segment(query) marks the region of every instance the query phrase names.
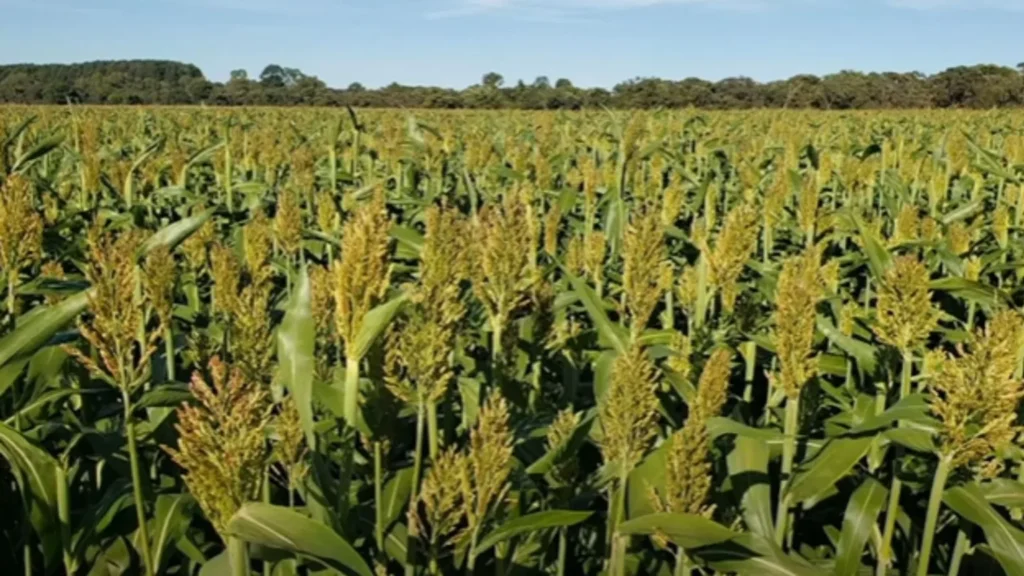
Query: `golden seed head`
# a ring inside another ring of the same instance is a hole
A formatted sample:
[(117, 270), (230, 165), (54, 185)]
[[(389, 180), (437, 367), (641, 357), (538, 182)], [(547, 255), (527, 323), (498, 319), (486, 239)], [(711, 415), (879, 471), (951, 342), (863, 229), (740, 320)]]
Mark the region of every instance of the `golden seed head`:
[(600, 446), (605, 463), (622, 479), (641, 461), (646, 451), (657, 434), (658, 408), (656, 373), (654, 365), (641, 347), (635, 344), (630, 349), (616, 358), (613, 364), (609, 386), (599, 408), (600, 419), (603, 435)]
[(1024, 391), (1024, 383), (1014, 377), (1014, 372), (1020, 360), (1019, 353), (1024, 335), (1024, 323), (1017, 312), (1006, 311), (995, 315), (984, 330), (979, 330), (966, 347), (961, 345), (957, 356), (948, 355), (936, 364), (929, 388), (931, 392), (931, 408), (940, 421), (939, 443), (942, 453), (952, 456), (953, 467), (971, 467), (981, 477), (992, 477), (998, 474), (1003, 464), (996, 456), (998, 451), (1012, 443), (1021, 429), (1017, 424), (1017, 408)]
[(20, 269), (40, 258), (42, 247), (43, 219), (34, 207), (34, 198), (30, 183), (26, 178), (18, 175), (9, 175), (0, 190), (0, 265), (6, 274), (17, 274)]
[(260, 283), (269, 279), (273, 272), (269, 264), (273, 246), (273, 228), (272, 224), (266, 215), (261, 209), (257, 209), (255, 214), (243, 230), (243, 251), (246, 268), (253, 283)]
[(245, 380), (239, 370), (230, 370), (215, 357), (210, 363), (211, 386), (198, 372), (193, 377), (190, 388), (199, 405), (183, 404), (177, 411), (179, 423), (175, 426), (179, 433), (178, 449), (166, 449), (175, 462), (185, 470), (184, 482), (218, 533), (225, 539), (227, 522), (242, 505), (259, 497), (264, 468), (268, 454), (265, 437), (265, 430), (270, 418), (269, 404), (263, 387)]
[(497, 391), (491, 394), (481, 409), (476, 428), (470, 433), (470, 446), (468, 456), (469, 471), (472, 477), (471, 490), (462, 492), (466, 517), (471, 529), (482, 524), (492, 507), (499, 504), (499, 500), (507, 489), (507, 481), (512, 469), (513, 438), (509, 428), (509, 411), (507, 401)]
[(663, 293), (666, 288), (663, 284), (662, 267), (667, 258), (667, 252), (664, 240), (664, 231), (659, 214), (648, 204), (638, 209), (633, 215), (625, 233), (623, 248), (623, 266), (622, 287), (624, 294), (625, 309), (630, 319), (630, 328), (634, 337), (638, 336), (646, 327), (648, 321)]
[(282, 402), (280, 412), (275, 420), (276, 442), (274, 446), (274, 452), (277, 460), (287, 471), (290, 486), (294, 488), (300, 484), (308, 471), (308, 466), (304, 461), (308, 450), (305, 444), (305, 437), (300, 418), (297, 404), (292, 396), (288, 396)]
[(241, 282), (241, 265), (234, 251), (230, 248), (221, 244), (216, 244), (211, 248), (210, 255), (211, 275), (213, 283), (213, 293), (212, 306), (214, 311), (229, 315), (233, 313), (233, 307)]
[(819, 197), (819, 189), (813, 177), (808, 176), (799, 196), (797, 218), (801, 229), (806, 237), (813, 237), (815, 233), (815, 227), (818, 219)]
[(480, 211), (470, 233), (472, 238), (470, 275), (473, 292), (484, 307), (493, 327), (503, 327), (514, 311), (522, 305), (536, 278), (532, 261), (537, 252), (535, 226), (531, 216), (532, 212), (527, 194), (521, 189), (506, 194), (500, 203), (486, 206)]
[(727, 311), (733, 310), (738, 292), (736, 284), (751, 251), (756, 247), (759, 231), (759, 214), (753, 205), (741, 204), (729, 212), (722, 230), (717, 239), (713, 250), (702, 248), (707, 255), (711, 282), (722, 290), (723, 304)]
[(950, 251), (959, 256), (968, 252), (971, 247), (971, 237), (970, 230), (961, 222), (955, 222), (947, 228), (946, 234), (946, 238)]
[(687, 266), (679, 276), (679, 284), (676, 289), (679, 299), (679, 304), (685, 310), (693, 312), (697, 305), (697, 297), (700, 283), (697, 277), (698, 272), (696, 267), (692, 266)]
[[(468, 464), (467, 457), (454, 447), (450, 447), (441, 452), (425, 476), (420, 490), (420, 500), (423, 510), (422, 521), (430, 530), (431, 540), (445, 545), (450, 544), (453, 536), (459, 528), (463, 519), (461, 479), (467, 474)], [(421, 522), (420, 518), (410, 517), (411, 525), (418, 527)]]
[(208, 248), (213, 243), (215, 236), (215, 231), (213, 221), (208, 221), (182, 242), (181, 249), (185, 263), (188, 269), (197, 274), (208, 265)]
[(558, 247), (558, 235), (561, 222), (561, 210), (558, 203), (552, 203), (545, 217), (544, 234), (544, 249), (546, 253), (552, 256), (556, 255)]
[(983, 267), (983, 264), (981, 258), (977, 256), (970, 256), (964, 262), (964, 278), (968, 280), (977, 282), (980, 278)]
[(861, 315), (861, 311), (856, 302), (851, 301), (845, 303), (841, 309), (839, 323), (838, 327), (841, 333), (847, 336), (852, 336), (856, 327), (857, 322)]
[(600, 231), (593, 231), (584, 238), (583, 255), (583, 266), (586, 272), (593, 278), (596, 285), (601, 285), (603, 274), (603, 269), (607, 251), (607, 241), (604, 233)]
[[(139, 327), (143, 321), (146, 302), (136, 290), (137, 270), (135, 258), (142, 241), (142, 231), (132, 230), (115, 237), (97, 225), (90, 229), (87, 236), (89, 259), (85, 268), (85, 275), (91, 286), (88, 301), (88, 319), (79, 319), (78, 326), (83, 337), (97, 353), (100, 359), (100, 365), (76, 348), (67, 346), (66, 350), (95, 375), (104, 375), (121, 387), (133, 386), (136, 374), (144, 369), (155, 349), (152, 339), (136, 358), (136, 344)], [(160, 335), (158, 329), (154, 334), (154, 338)]]
[(926, 216), (921, 219), (919, 227), (921, 240), (929, 242), (933, 242), (937, 239), (939, 232), (938, 222), (929, 216)]
[(246, 285), (236, 296), (231, 308), (234, 312), (229, 320), (231, 333), (230, 347), (232, 359), (247, 380), (253, 382), (269, 383), (273, 374), (273, 361), (275, 346), (270, 318), (271, 308), (271, 285), (267, 283)]
[(893, 225), (893, 233), (889, 243), (891, 245), (895, 245), (914, 241), (918, 239), (919, 230), (920, 224), (918, 211), (917, 207), (911, 204), (905, 204), (897, 215)]
[(837, 293), (839, 289), (840, 277), (840, 261), (834, 259), (829, 261), (820, 268), (819, 275), (823, 289), (827, 292), (833, 294)]
[(298, 192), (290, 188), (285, 188), (278, 197), (277, 210), (273, 224), (275, 237), (280, 247), (286, 254), (295, 255), (302, 249), (302, 208)]
[(895, 347), (905, 353), (922, 343), (937, 326), (939, 313), (931, 304), (931, 293), (928, 288), (929, 274), (925, 265), (909, 254), (895, 258), (878, 290), (874, 331), (879, 340)]
[(812, 249), (803, 255), (791, 257), (785, 261), (776, 288), (776, 308), (774, 313), (776, 350), (779, 360), (779, 384), (790, 398), (796, 398), (805, 384), (817, 374), (817, 359), (813, 354), (813, 345), (816, 323), (816, 307), (822, 295), (822, 288), (818, 272), (818, 250)]
[(685, 380), (689, 380), (692, 370), (691, 356), (692, 354), (692, 343), (691, 339), (680, 332), (674, 332), (669, 346), (671, 354), (666, 362), (666, 366)]
[(566, 250), (565, 261), (565, 266), (571, 274), (578, 276), (584, 273), (585, 269), (584, 250), (584, 238), (578, 235), (573, 235), (569, 240)]
[(173, 311), (175, 286), (177, 277), (177, 271), (175, 259), (169, 250), (165, 247), (161, 247), (150, 253), (145, 260), (144, 267), (143, 285), (153, 310), (158, 317), (161, 325), (166, 326), (170, 324)]
[(321, 232), (328, 234), (335, 234), (340, 224), (340, 216), (333, 196), (326, 192), (317, 195), (316, 204), (316, 219), (317, 225)]
[(670, 437), (666, 455), (665, 486), (664, 493), (660, 495), (652, 491), (652, 504), (661, 512), (685, 513), (710, 517), (715, 507), (706, 505), (713, 483), (712, 465), (710, 459), (710, 440), (707, 428), (708, 421), (719, 415), (727, 399), (733, 353), (727, 349), (719, 348), (713, 352), (702, 372), (695, 400), (690, 407), (689, 416), (683, 428)]
[(361, 327), (365, 315), (383, 299), (390, 281), (390, 241), (389, 234), (391, 222), (387, 212), (383, 193), (379, 191), (371, 202), (357, 209), (345, 226), (340, 259), (335, 261), (333, 272), (335, 283), (334, 301), (336, 306), (335, 317), (337, 332), (346, 346), (353, 345)]

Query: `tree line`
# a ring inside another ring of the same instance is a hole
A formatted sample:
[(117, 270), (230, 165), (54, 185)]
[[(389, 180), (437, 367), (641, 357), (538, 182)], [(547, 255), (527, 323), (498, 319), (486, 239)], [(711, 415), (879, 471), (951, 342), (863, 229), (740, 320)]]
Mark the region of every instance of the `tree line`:
[(439, 87), (391, 85), (371, 90), (355, 82), (344, 89), (330, 88), (323, 81), (297, 69), (271, 64), (253, 79), (243, 70), (235, 70), (227, 82), (212, 82), (194, 65), (168, 61), (136, 60), (43, 65), (21, 64), (0, 66), (0, 103), (43, 104), (132, 104), (254, 106), (258, 105), (449, 108), (569, 109), (590, 108), (670, 108), (693, 107), (714, 109), (761, 108), (871, 109), (876, 108), (984, 108), (1024, 106), (1024, 62), (1015, 68), (993, 65), (958, 66), (936, 74), (844, 71), (823, 76), (799, 75), (780, 81), (760, 82), (744, 77), (729, 78), (714, 82), (696, 78), (677, 80), (638, 78), (623, 82), (610, 89), (577, 87), (568, 79), (551, 80), (542, 76), (530, 82), (506, 83), (502, 75), (492, 72), (484, 75), (479, 83), (460, 90)]

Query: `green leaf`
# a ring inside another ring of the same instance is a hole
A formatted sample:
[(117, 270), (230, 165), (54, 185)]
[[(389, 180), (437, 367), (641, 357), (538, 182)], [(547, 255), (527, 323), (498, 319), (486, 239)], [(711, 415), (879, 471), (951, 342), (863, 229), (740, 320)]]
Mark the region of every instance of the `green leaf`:
[(982, 529), (993, 555), (1008, 574), (1024, 574), (1024, 532), (1014, 526), (1007, 520), (986, 501), (984, 491), (976, 484), (970, 484), (946, 490), (943, 495), (943, 502), (959, 515)]
[(861, 566), (861, 559), (864, 548), (876, 524), (877, 518), (885, 502), (888, 491), (883, 485), (873, 478), (867, 477), (852, 495), (845, 512), (842, 525), (842, 530), (837, 548), (834, 576), (856, 576)]
[(984, 198), (979, 198), (972, 201), (943, 216), (941, 220), (942, 224), (946, 226), (969, 217), (984, 206)]
[(361, 576), (374, 576), (366, 562), (350, 544), (328, 527), (289, 508), (260, 503), (247, 503), (231, 519), (227, 528), (228, 534), (251, 543), (282, 550), (314, 559), (340, 571)]
[(978, 485), (987, 501), (993, 504), (1008, 507), (1024, 507), (1024, 483), (1008, 478), (996, 478), (991, 481)]
[(313, 376), (315, 369), (314, 355), (315, 347), (315, 328), (311, 310), (311, 288), (307, 269), (303, 267), (297, 278), (280, 327), (277, 332), (278, 379), (289, 392), (296, 405), (301, 423), (309, 446), (315, 446), (315, 438), (312, 399)]
[(625, 353), (627, 349), (626, 342), (626, 336), (622, 328), (613, 323), (608, 317), (603, 303), (592, 288), (584, 280), (565, 271), (566, 275), (601, 337), (605, 343), (621, 354)]
[(407, 509), (408, 500), (412, 489), (413, 467), (407, 467), (398, 471), (384, 486), (382, 494), (383, 519), (386, 529), (402, 516), (403, 511)]
[(862, 240), (863, 250), (868, 259), (868, 263), (873, 277), (877, 280), (881, 280), (891, 263), (891, 255), (882, 242), (873, 231), (865, 225), (861, 218), (855, 216), (854, 220)]
[(533, 532), (539, 530), (575, 525), (589, 518), (594, 513), (581, 511), (551, 510), (518, 517), (501, 525), (481, 540), (476, 549), (478, 555), (498, 544), (520, 534)]
[(199, 572), (199, 576), (223, 576), (231, 573), (231, 567), (229, 558), (227, 552), (225, 551), (207, 561), (201, 568)]
[(787, 554), (769, 540), (751, 533), (746, 533), (738, 536), (732, 540), (700, 553), (700, 557), (709, 563), (712, 568), (723, 573), (734, 573), (739, 576), (824, 576), (824, 572), (801, 558)]
[(892, 442), (918, 452), (931, 454), (936, 452), (936, 448), (933, 431), (917, 428), (902, 427), (883, 431), (883, 436)]
[(989, 285), (959, 277), (947, 277), (929, 282), (929, 288), (936, 291), (948, 292), (962, 299), (990, 307), (1005, 303), (1013, 303), (1008, 294), (997, 288)]
[(727, 465), (733, 492), (737, 495), (744, 522), (751, 531), (766, 538), (774, 538), (774, 524), (771, 500), (771, 488), (768, 475), (769, 459), (769, 450), (762, 440), (740, 435), (736, 437), (733, 449), (727, 456)]
[(736, 537), (737, 533), (720, 524), (702, 516), (688, 514), (668, 513), (657, 513), (643, 516), (620, 524), (618, 532), (624, 534), (647, 535), (662, 535), (679, 547), (686, 549), (698, 548), (724, 542)]
[(407, 296), (403, 294), (371, 310), (363, 317), (353, 350), (354, 358), (363, 359), (374, 342), (385, 330), (407, 300)]
[(44, 555), (48, 563), (54, 560), (60, 548), (57, 513), (57, 496), (56, 487), (58, 462), (44, 450), (31, 442), (21, 433), (5, 424), (0, 424), (0, 454), (8, 463), (30, 508), (29, 517), (32, 525), (43, 542)]
[(900, 421), (917, 424), (926, 425), (933, 424), (934, 420), (930, 415), (930, 407), (925, 394), (911, 394), (901, 399), (897, 403), (881, 414), (871, 416), (850, 430), (849, 434), (863, 434), (888, 428), (893, 424)]
[(830, 440), (820, 452), (808, 463), (802, 466), (797, 470), (786, 494), (787, 500), (794, 505), (816, 498), (831, 488), (842, 478), (847, 475), (866, 454), (872, 443), (872, 437), (857, 437), (855, 438), (837, 438)]
[(63, 135), (56, 135), (45, 139), (35, 144), (31, 149), (24, 153), (16, 159), (11, 169), (12, 173), (17, 172), (26, 167), (32, 162), (50, 153), (62, 143), (63, 139)]
[(842, 333), (825, 317), (817, 315), (817, 328), (833, 343), (856, 360), (861, 369), (866, 373), (873, 374), (877, 366), (877, 351), (875, 347), (867, 343)]
[(54, 306), (43, 308), (30, 319), (0, 340), (0, 366), (4, 366), (12, 360), (29, 356), (48, 343), (53, 336), (87, 308), (88, 300), (88, 291), (77, 293)]
[(217, 209), (211, 208), (202, 212), (166, 226), (155, 233), (143, 243), (140, 249), (140, 256), (144, 256), (155, 249), (163, 247), (172, 250), (209, 220)]
[(189, 511), (192, 500), (191, 496), (182, 494), (172, 495), (165, 495), (157, 496), (155, 507), (155, 513), (152, 522), (151, 536), (152, 540), (151, 550), (153, 555), (154, 564), (157, 568), (157, 573), (162, 573), (167, 557), (165, 553), (168, 547), (183, 537), (190, 524), (191, 518)]

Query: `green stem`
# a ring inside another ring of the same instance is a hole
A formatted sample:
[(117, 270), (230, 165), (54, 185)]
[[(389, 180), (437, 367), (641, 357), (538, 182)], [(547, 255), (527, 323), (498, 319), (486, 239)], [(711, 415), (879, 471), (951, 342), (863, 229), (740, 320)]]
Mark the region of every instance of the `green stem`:
[(56, 468), (56, 491), (61, 540), (63, 555), (63, 561), (66, 574), (75, 574), (75, 568), (71, 552), (71, 541), (70, 508), (68, 484), (67, 479), (67, 469), (62, 461)]
[(356, 426), (359, 398), (359, 387), (360, 371), (359, 360), (353, 357), (348, 357), (346, 361), (345, 378), (344, 383), (343, 416), (347, 425), (355, 430)]
[(567, 529), (563, 527), (564, 528), (559, 529), (558, 544), (558, 552), (556, 568), (556, 576), (564, 576), (567, 557)]
[(235, 537), (229, 537), (227, 541), (227, 550), (231, 572), (231, 576), (249, 576), (249, 557), (247, 547), (245, 541)]
[[(272, 503), (271, 492), (270, 469), (269, 465), (264, 468), (263, 473), (262, 485), (261, 490), (262, 502), (268, 505)], [(262, 561), (262, 572), (264, 576), (271, 576), (272, 572), (272, 564), (267, 561)]]
[(776, 531), (775, 536), (776, 544), (782, 546), (785, 541), (788, 528), (789, 504), (787, 490), (789, 482), (791, 478), (796, 451), (796, 436), (798, 431), (799, 423), (800, 397), (799, 392), (795, 397), (787, 397), (785, 406), (784, 437), (782, 460), (782, 478), (780, 486), (776, 515)]
[(375, 541), (378, 552), (383, 558), (384, 552), (384, 521), (383, 498), (382, 494), (383, 488), (382, 453), (381, 443), (378, 441), (373, 442), (374, 458), (374, 485), (375, 507)]
[[(886, 512), (886, 518), (882, 537), (882, 541), (876, 565), (876, 575), (884, 575), (889, 566), (892, 556), (892, 549), (891, 545), (898, 513), (902, 484), (896, 473), (896, 465), (894, 462), (894, 469)], [(900, 389), (900, 400), (911, 393), (912, 363), (912, 354), (908, 351), (904, 351), (902, 357), (902, 365)], [(903, 424), (898, 422), (897, 426)], [(896, 461), (900, 461), (897, 456)]]
[(689, 558), (684, 549), (678, 548), (676, 555), (676, 564), (674, 574), (674, 576), (691, 576), (693, 569)]
[(428, 433), (429, 455), (432, 462), (438, 457), (439, 451), (438, 411), (436, 402), (431, 401), (427, 403), (427, 419)]
[[(423, 401), (418, 403), (415, 439), (413, 474), (411, 492), (409, 503), (409, 516), (415, 515), (417, 509), (419, 497), (419, 485), (422, 472), (422, 454), (426, 407)], [(406, 565), (405, 572), (406, 576), (414, 576), (416, 564), (416, 551), (419, 537), (418, 522), (409, 522)]]
[(9, 270), (7, 276), (7, 308), (12, 328), (15, 324), (16, 294), (15, 296), (17, 273), (13, 270)]
[(127, 391), (123, 389), (122, 394), (124, 405), (124, 412), (131, 473), (133, 488), (133, 495), (140, 539), (139, 546), (144, 565), (145, 575), (154, 576), (154, 571), (146, 518), (145, 504), (140, 466), (140, 460), (137, 445), (134, 420), (132, 414), (131, 400)]
[(623, 473), (616, 484), (615, 490), (609, 502), (609, 514), (607, 530), (607, 536), (611, 551), (609, 562), (608, 573), (612, 576), (625, 576), (625, 562), (627, 537), (617, 534), (617, 528), (624, 514), (625, 500), (628, 478), (628, 473)]
[(941, 456), (934, 478), (928, 502), (920, 556), (917, 571), (917, 576), (928, 576), (928, 569), (943, 495), (948, 477), (952, 469), (952, 454)]
[(176, 380), (174, 336), (172, 324), (169, 322), (165, 329), (165, 336), (164, 334), (167, 379), (170, 383)]
[(958, 576), (960, 572), (963, 557), (969, 543), (968, 534), (962, 526), (958, 533), (951, 559), (948, 572), (948, 576)]

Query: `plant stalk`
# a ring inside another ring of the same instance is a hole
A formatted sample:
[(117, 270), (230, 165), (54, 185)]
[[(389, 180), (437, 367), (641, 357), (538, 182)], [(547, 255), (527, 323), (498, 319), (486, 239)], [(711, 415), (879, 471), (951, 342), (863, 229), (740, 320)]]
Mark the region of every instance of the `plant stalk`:
[(943, 495), (948, 477), (952, 469), (952, 463), (953, 459), (951, 454), (947, 454), (940, 457), (939, 464), (934, 476), (927, 507), (923, 537), (917, 571), (917, 576), (928, 576), (928, 569)]
[(124, 405), (126, 431), (133, 488), (133, 495), (139, 532), (139, 545), (146, 576), (155, 576), (147, 524), (139, 455), (137, 444), (134, 420), (132, 414), (131, 400), (127, 391), (122, 389), (122, 394)]
[(227, 541), (227, 547), (231, 576), (249, 576), (249, 557), (246, 542), (240, 539), (235, 537), (229, 537)]
[(786, 398), (784, 428), (784, 438), (781, 470), (782, 474), (775, 523), (776, 530), (775, 539), (777, 545), (782, 546), (785, 541), (788, 528), (789, 504), (787, 490), (791, 479), (796, 450), (796, 437), (799, 426), (800, 393), (796, 397)]

